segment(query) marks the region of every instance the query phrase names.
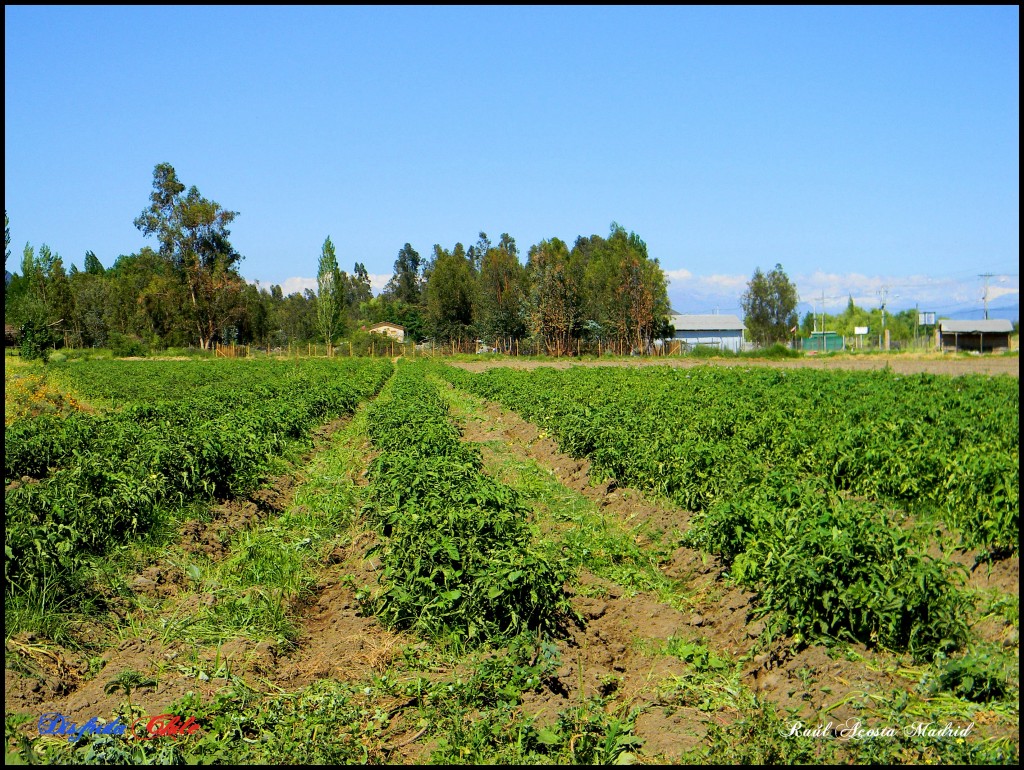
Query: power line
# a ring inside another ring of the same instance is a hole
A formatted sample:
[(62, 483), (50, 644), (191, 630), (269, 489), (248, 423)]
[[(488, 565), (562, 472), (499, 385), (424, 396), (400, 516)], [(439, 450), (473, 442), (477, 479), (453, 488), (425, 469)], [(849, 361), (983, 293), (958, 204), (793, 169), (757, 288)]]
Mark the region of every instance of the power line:
[(988, 307), (989, 285), (989, 281), (994, 275), (990, 273), (983, 273), (978, 276), (985, 280), (985, 287), (983, 299), (984, 301), (984, 306), (985, 320), (988, 320)]

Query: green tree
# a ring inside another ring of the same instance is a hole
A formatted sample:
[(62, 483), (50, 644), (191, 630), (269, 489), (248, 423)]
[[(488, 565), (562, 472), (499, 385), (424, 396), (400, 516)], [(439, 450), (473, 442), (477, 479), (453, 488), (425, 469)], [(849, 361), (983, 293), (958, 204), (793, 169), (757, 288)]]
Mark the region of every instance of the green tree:
[(7, 263), (11, 255), (10, 246), (10, 237), (9, 218), (5, 209), (5, 321), (8, 314), (8, 310), (12, 297), (11, 285), (15, 277), (10, 274), (7, 270)]
[(253, 343), (265, 345), (270, 344), (272, 334), (275, 330), (272, 325), (273, 311), (273, 301), (271, 293), (256, 283), (247, 283), (242, 292), (243, 311), (240, 315), (237, 325), (239, 344), (249, 344)]
[(444, 341), (473, 338), (473, 310), (475, 295), (475, 285), (471, 263), (461, 243), (457, 243), (451, 252), (438, 245), (434, 245), (434, 257), (427, 269), (424, 295), (427, 326), (429, 332), (435, 340)]
[(373, 297), (372, 292), (371, 283), (367, 269), (362, 262), (355, 263), (348, 289), (350, 291), (346, 297), (346, 303), (353, 309), (357, 309), (362, 303), (367, 301)]
[(130, 333), (143, 339), (152, 346), (186, 346), (192, 338), (186, 315), (181, 312), (189, 306), (183, 285), (171, 271), (144, 271), (137, 276), (139, 283), (135, 293), (136, 313), (136, 323)]
[(788, 338), (791, 328), (797, 324), (797, 315), (795, 311), (797, 303), (797, 293), (795, 285), (791, 282), (780, 264), (776, 264), (775, 268), (765, 275), (758, 267), (740, 301), (745, 313), (745, 324), (753, 340), (761, 346), (767, 346), (777, 342), (785, 342)]
[(368, 272), (363, 264), (356, 262), (352, 275), (342, 270), (340, 276), (340, 285), (341, 319), (339, 331), (343, 333), (357, 323), (361, 306), (372, 298), (371, 285)]
[(484, 257), (492, 247), (491, 242), (486, 233), (482, 231), (479, 234), (477, 244), (470, 246), (467, 256), (472, 266), (474, 273), (479, 273)]
[(401, 325), (405, 330), (405, 337), (417, 342), (421, 341), (427, 336), (427, 325), (422, 307), (408, 304), (382, 295), (368, 300), (361, 303), (357, 312), (361, 320), (370, 325), (382, 322), (389, 322)]
[(27, 243), (24, 249), (20, 272), (15, 272), (5, 287), (5, 323), (18, 327), (28, 319), (41, 323), (46, 324), (46, 306), (36, 297), (35, 288), (36, 283), (33, 279), (35, 267), (34, 249)]
[(48, 315), (56, 333), (66, 347), (71, 344), (74, 333), (75, 304), (70, 282), (64, 269), (62, 259), (56, 255), (50, 267), (50, 273), (47, 279), (49, 290)]
[(277, 308), (276, 318), (279, 334), (279, 344), (283, 345), (311, 341), (318, 338), (319, 334), (316, 312), (316, 297), (310, 288), (301, 293), (295, 292), (282, 298)]
[(318, 268), (318, 286), (316, 310), (318, 328), (320, 333), (329, 351), (337, 332), (341, 315), (344, 308), (344, 289), (333, 243), (328, 235), (323, 245)]
[(607, 240), (595, 235), (577, 240), (573, 250), (584, 266), (585, 312), (589, 328), (604, 338), (614, 340), (623, 347), (646, 350), (656, 337), (663, 335), (669, 311), (666, 280), (658, 262), (649, 257), (646, 244), (638, 235), (613, 222)]
[(530, 331), (539, 346), (550, 355), (560, 356), (572, 352), (574, 341), (580, 336), (584, 323), (583, 304), (583, 264), (577, 253), (571, 254), (566, 244), (557, 237), (539, 242), (530, 248), (526, 268), (530, 286), (528, 320)]
[[(489, 342), (496, 342), (505, 339), (520, 339), (525, 335), (526, 327), (524, 312), (527, 289), (526, 271), (518, 258), (518, 252), (514, 239), (503, 233), (498, 246), (488, 246), (479, 258), (477, 302), (477, 307), (474, 312), (481, 335)], [(478, 254), (486, 236), (481, 232), (481, 243), (470, 250)]]
[(816, 324), (815, 314), (811, 311), (807, 311), (800, 325), (800, 332), (805, 336), (810, 336), (813, 331), (814, 331)]
[(225, 210), (220, 204), (203, 198), (195, 186), (186, 191), (171, 164), (163, 163), (155, 167), (150, 204), (133, 223), (146, 236), (155, 236), (159, 244), (158, 254), (173, 266), (185, 288), (188, 305), (188, 322), (202, 349), (208, 349), (216, 334), (238, 314), (243, 283), (235, 268), (242, 258), (230, 243), (228, 226), (237, 216), (237, 212)]
[(86, 252), (84, 260), (84, 272), (91, 275), (103, 275), (105, 271), (102, 265), (92, 250)]
[(25, 360), (41, 359), (48, 362), (50, 350), (57, 344), (58, 339), (51, 326), (43, 322), (29, 317), (21, 324), (19, 333), (20, 343), (20, 355)]
[(124, 337), (146, 338), (147, 342), (186, 344), (194, 339), (194, 329), (186, 287), (172, 263), (147, 246), (136, 254), (119, 256), (104, 278), (92, 276), (105, 282), (103, 298), (106, 304), (103, 312), (104, 334), (108, 336), (112, 333)]
[(424, 282), (422, 272), (423, 265), (420, 255), (407, 242), (399, 252), (393, 267), (393, 274), (384, 290), (384, 294), (389, 298), (396, 299), (411, 305), (418, 305), (421, 301), (421, 296)]
[(108, 292), (110, 283), (104, 276), (81, 272), (70, 278), (72, 292), (74, 296), (75, 312), (74, 328), (80, 344), (87, 347), (104, 346), (107, 341), (107, 328), (105, 318), (106, 309), (109, 303)]
[(32, 292), (36, 298), (49, 308), (49, 288), (48, 281), (53, 265), (55, 256), (45, 243), (40, 246), (38, 253), (36, 255), (30, 245), (26, 244), (26, 249), (23, 258), (23, 265), (26, 270), (25, 274), (29, 279)]

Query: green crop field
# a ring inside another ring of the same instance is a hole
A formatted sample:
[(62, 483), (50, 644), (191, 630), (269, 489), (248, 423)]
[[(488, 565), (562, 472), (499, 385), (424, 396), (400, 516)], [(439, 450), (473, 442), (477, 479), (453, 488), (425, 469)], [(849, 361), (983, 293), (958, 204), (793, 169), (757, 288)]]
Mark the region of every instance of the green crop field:
[(437, 360), (303, 359), (284, 360), (78, 360), (20, 365), (6, 376), (5, 487), (6, 740), (8, 762), (307, 764), (1017, 763), (1019, 752), (1019, 390), (1016, 378), (749, 366), (504, 368), (473, 372)]

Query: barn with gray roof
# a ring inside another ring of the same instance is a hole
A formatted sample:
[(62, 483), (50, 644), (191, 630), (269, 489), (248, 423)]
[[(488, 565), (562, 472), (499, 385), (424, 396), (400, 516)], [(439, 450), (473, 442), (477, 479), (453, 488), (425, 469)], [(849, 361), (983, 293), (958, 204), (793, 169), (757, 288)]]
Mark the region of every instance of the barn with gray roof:
[(681, 342), (691, 348), (698, 346), (708, 346), (737, 353), (741, 350), (745, 325), (736, 315), (726, 314), (681, 314), (672, 312), (669, 319), (675, 330), (672, 340)]
[(940, 345), (943, 352), (954, 352), (967, 351), (988, 352), (1008, 350), (1010, 345), (1010, 336), (1013, 330), (1012, 323), (1005, 319), (993, 319), (989, 320), (970, 320), (964, 321), (942, 320), (939, 324)]

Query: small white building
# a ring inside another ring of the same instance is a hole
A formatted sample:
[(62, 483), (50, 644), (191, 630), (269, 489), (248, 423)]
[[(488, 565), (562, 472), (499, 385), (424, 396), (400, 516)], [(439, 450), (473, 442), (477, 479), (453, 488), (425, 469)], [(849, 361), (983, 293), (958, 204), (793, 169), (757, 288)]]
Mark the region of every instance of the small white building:
[(680, 314), (673, 311), (669, 319), (675, 330), (672, 341), (678, 341), (690, 347), (707, 346), (738, 353), (741, 349), (745, 325), (737, 316), (729, 314)]
[(400, 343), (404, 342), (404, 338), (405, 330), (403, 326), (389, 322), (381, 322), (370, 327), (367, 331), (371, 333), (381, 334), (390, 337)]

